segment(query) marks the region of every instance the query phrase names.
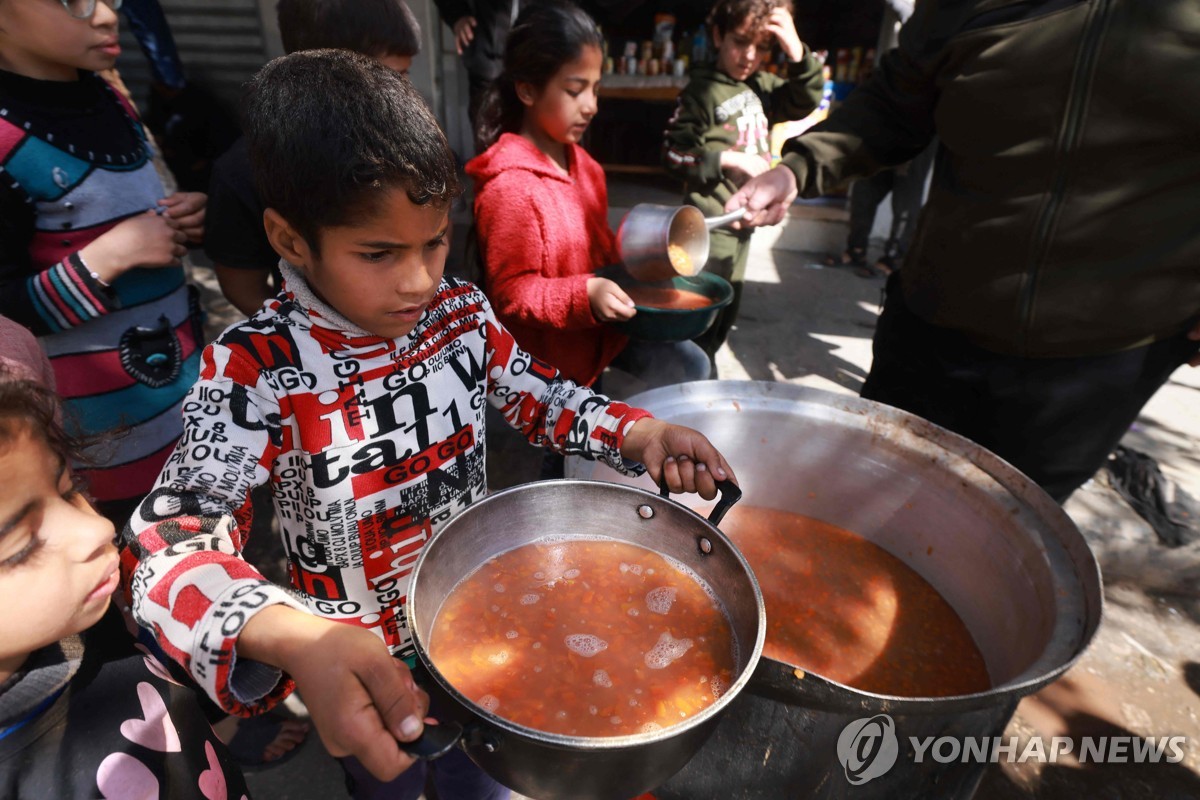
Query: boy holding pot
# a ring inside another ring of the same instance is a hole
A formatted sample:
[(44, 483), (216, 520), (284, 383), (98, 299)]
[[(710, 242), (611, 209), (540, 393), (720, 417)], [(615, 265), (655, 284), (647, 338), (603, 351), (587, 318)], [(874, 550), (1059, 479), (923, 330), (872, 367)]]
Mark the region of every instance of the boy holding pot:
[[(459, 511), (485, 494), (484, 405), (490, 403), (537, 445), (598, 459), (625, 471), (636, 460), (673, 490), (716, 496), (715, 482), (733, 473), (705, 437), (574, 385), (518, 348), (476, 286), (444, 277), (450, 200), (458, 193), (453, 156), (432, 115), (407, 79), (370, 59), (347, 51), (321, 50), (294, 53), (269, 63), (252, 82), (247, 100), (247, 138), (268, 239), (279, 254), (285, 289), (249, 319), (228, 329), (203, 355), (200, 379), (184, 403), (184, 436), (124, 535), (134, 616), (213, 698), (230, 713), (259, 714), (299, 687), (326, 748), (342, 758), (360, 796), (417, 797), (421, 775), (397, 777), (413, 763), (397, 744), (420, 736), (429, 700), (408, 674), (413, 652), (403, 613), (409, 575), (426, 541)], [(292, 590), (270, 584), (241, 557), (251, 517), (250, 489), (269, 482), (289, 559)], [(499, 785), (479, 773), (440, 796), (480, 799), (505, 796)]]

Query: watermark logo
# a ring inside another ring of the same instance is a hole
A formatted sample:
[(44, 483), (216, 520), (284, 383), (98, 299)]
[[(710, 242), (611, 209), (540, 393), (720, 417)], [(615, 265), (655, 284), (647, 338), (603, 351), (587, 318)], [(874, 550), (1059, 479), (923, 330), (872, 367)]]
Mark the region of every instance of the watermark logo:
[(857, 720), (844, 727), (837, 743), (837, 755), (844, 768), (847, 781), (853, 785), (861, 785), (888, 772), (896, 762), (899, 752), (899, 745), (893, 720), (888, 714), (881, 714)]
[[(1031, 737), (1023, 742), (1017, 737), (928, 737), (906, 738), (913, 763), (1023, 763), (1027, 762), (1054, 763), (1071, 760), (1079, 764), (1134, 763), (1179, 763), (1185, 758), (1188, 741), (1184, 736), (1143, 737), (1133, 736), (1098, 737)], [(893, 719), (886, 713), (853, 721), (842, 730), (837, 743), (837, 754), (849, 784), (860, 785), (886, 774), (897, 762), (900, 743)]]

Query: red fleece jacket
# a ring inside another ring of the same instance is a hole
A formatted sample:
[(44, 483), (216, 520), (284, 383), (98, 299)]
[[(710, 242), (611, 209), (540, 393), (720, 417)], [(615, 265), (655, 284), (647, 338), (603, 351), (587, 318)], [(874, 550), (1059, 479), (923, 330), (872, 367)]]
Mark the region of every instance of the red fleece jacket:
[(619, 261), (615, 237), (607, 222), (607, 192), (604, 173), (599, 164), (577, 145), (567, 144), (569, 174), (564, 174), (552, 160), (529, 141), (515, 134), (503, 134), (493, 146), (467, 164), (466, 171), (475, 181), (475, 221), (486, 292), (498, 317), (525, 350), (558, 368), (564, 376), (590, 386), (609, 363), (624, 347), (628, 338), (593, 317), (585, 285), (595, 269)]

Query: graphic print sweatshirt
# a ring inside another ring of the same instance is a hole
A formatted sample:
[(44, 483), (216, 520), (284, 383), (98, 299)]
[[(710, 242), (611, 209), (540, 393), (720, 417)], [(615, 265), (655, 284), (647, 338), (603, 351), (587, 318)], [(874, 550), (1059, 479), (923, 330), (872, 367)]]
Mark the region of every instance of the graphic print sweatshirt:
[[(222, 707), (232, 713), (249, 714), (274, 704), (292, 689), (277, 670), (257, 662), (236, 660), (235, 646), (242, 627), (261, 609), (279, 603), (373, 631), (400, 657), (413, 652), (403, 613), (409, 578), (424, 544), (453, 516), (486, 494), (484, 436), (485, 404), (490, 403), (534, 444), (602, 460), (621, 471), (631, 470), (618, 451), (629, 426), (649, 413), (609, 400), (559, 377), (557, 371), (523, 352), (473, 284), (447, 278), (414, 331), (394, 340), (363, 332), (316, 297), (293, 268), (281, 262), (285, 290), (251, 318), (230, 328), (203, 352), (200, 379), (184, 402), (184, 434), (156, 484), (125, 531), (125, 566), (134, 616)], [(252, 519), (251, 488), (269, 483), (289, 565), (291, 591), (270, 583), (241, 557)]]

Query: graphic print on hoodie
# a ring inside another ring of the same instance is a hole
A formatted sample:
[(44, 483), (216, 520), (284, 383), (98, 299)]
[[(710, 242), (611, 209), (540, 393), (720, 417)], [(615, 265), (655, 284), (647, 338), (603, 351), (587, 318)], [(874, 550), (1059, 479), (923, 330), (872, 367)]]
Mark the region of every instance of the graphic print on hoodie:
[[(560, 378), (553, 369), (526, 354), (496, 319), (482, 293), (469, 283), (446, 278), (413, 332), (393, 340), (362, 331), (314, 296), (295, 269), (281, 262), (285, 291), (247, 321), (234, 325), (204, 351), (200, 379), (184, 403), (184, 436), (124, 535), (131, 548), (125, 560), (135, 617), (222, 707), (233, 713), (254, 713), (277, 702), (292, 688), (273, 667), (235, 657), (236, 638), (252, 615), (271, 604), (282, 604), (373, 631), (398, 655), (411, 658), (413, 650), (403, 611), (410, 575), (426, 542), (453, 516), (485, 494), (484, 407), (489, 402), (534, 443), (600, 459), (622, 471), (630, 470), (618, 451), (628, 427), (648, 413), (610, 401)], [(252, 516), (251, 488), (269, 483), (288, 559), (292, 591), (272, 584), (241, 557)]]

